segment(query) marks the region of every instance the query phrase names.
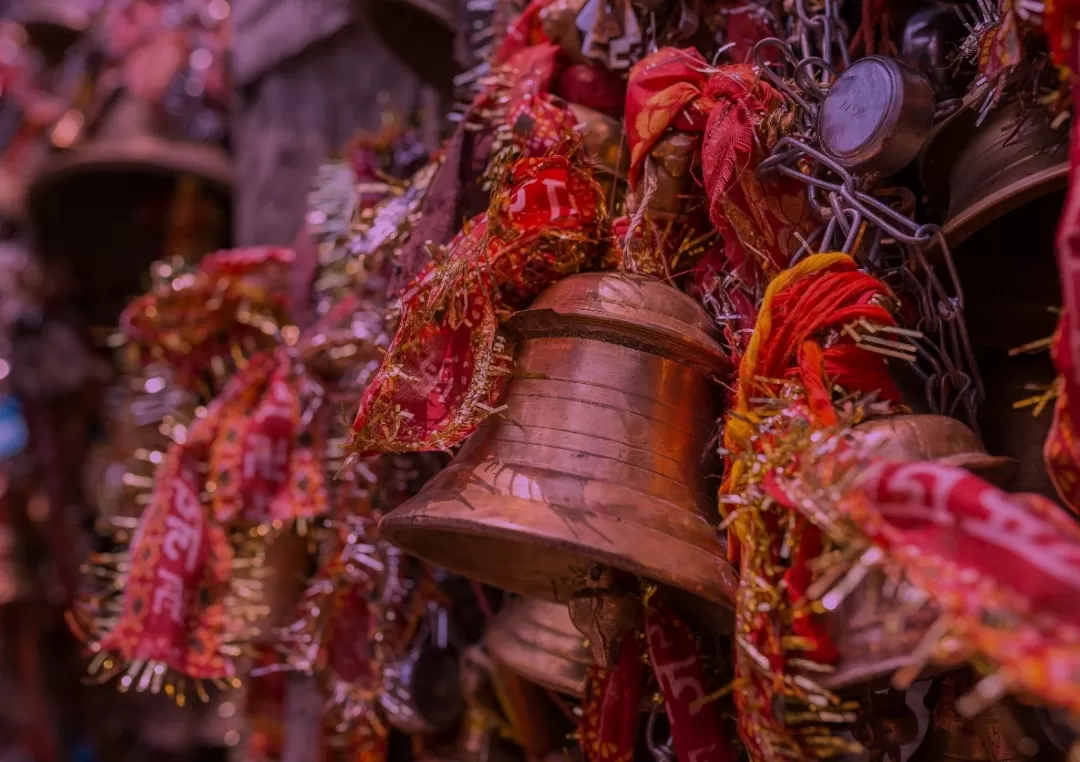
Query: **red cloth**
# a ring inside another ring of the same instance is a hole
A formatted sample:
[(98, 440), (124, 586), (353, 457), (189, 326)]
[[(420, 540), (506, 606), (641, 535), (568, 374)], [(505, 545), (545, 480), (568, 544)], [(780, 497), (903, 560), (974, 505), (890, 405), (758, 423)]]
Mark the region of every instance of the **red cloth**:
[(1062, 509), (1038, 495), (1008, 495), (965, 471), (928, 463), (858, 463), (857, 489), (837, 506), (902, 568), (909, 579), (927, 593), (944, 614), (953, 618), (959, 641), (996, 663), (1007, 688), (1073, 712), (1080, 711), (1080, 606), (1080, 525)]
[(463, 441), (497, 405), (504, 387), (511, 358), (499, 332), (500, 319), (527, 304), (548, 285), (583, 268), (595, 259), (606, 236), (601, 189), (588, 171), (577, 168), (565, 155), (519, 160), (511, 169), (505, 190), (495, 192), (490, 212), (476, 219), (448, 247), (444, 256), (429, 265), (404, 291), (401, 323), (381, 367), (363, 395), (353, 426), (351, 449), (362, 454), (395, 451), (445, 450)]
[(767, 277), (785, 266), (800, 243), (796, 234), (808, 235), (813, 226), (804, 197), (804, 185), (795, 180), (776, 175), (760, 180), (754, 171), (768, 150), (765, 127), (769, 117), (778, 113), (784, 102), (781, 94), (759, 77), (750, 65), (728, 63), (713, 70), (695, 49), (664, 48), (639, 61), (631, 70), (627, 93), (625, 121), (631, 160), (629, 176), (632, 187), (640, 182), (646, 158), (668, 129), (703, 134), (700, 166), (709, 203), (709, 218), (724, 238), (726, 269), (753, 283), (759, 270)]

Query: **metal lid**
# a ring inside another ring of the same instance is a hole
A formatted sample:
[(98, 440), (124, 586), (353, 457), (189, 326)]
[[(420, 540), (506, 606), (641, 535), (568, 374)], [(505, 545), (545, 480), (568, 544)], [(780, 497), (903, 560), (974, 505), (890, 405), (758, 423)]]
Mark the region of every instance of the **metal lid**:
[(924, 74), (892, 58), (881, 56), (870, 56), (857, 61), (842, 73), (831, 87), (820, 109), (819, 118), (819, 138), (823, 149), (845, 167), (854, 171), (880, 171), (889, 174), (900, 169), (916, 157), (932, 125), (934, 113), (934, 95), (929, 81)]
[(690, 297), (659, 280), (625, 273), (587, 273), (569, 277), (548, 288), (526, 309), (516, 314), (509, 324), (527, 337), (557, 335), (594, 336), (613, 343), (631, 346), (689, 365), (698, 365), (708, 372), (725, 374), (731, 370), (731, 360), (717, 340), (718, 329), (701, 306)]

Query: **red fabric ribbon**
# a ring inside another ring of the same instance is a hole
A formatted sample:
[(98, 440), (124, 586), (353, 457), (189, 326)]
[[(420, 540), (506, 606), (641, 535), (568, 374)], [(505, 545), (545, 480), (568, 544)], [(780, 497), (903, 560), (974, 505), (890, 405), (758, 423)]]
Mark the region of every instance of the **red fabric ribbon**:
[[(233, 676), (233, 664), (221, 649), (229, 639), (224, 597), (231, 572), (232, 552), (223, 527), (211, 521), (199, 497), (202, 487), (191, 448), (171, 450), (158, 474), (152, 499), (142, 518), (131, 548), (131, 569), (125, 580), (122, 612), (117, 625), (98, 642), (97, 649), (117, 654), (124, 663), (146, 663), (144, 669), (152, 672), (158, 663), (196, 679), (215, 679)], [(127, 686), (143, 677), (127, 674)], [(192, 444), (204, 447), (207, 443), (198, 439)]]
[(530, 302), (545, 287), (593, 262), (606, 235), (602, 192), (589, 173), (574, 166), (565, 155), (517, 161), (510, 172), (507, 188), (494, 195), (489, 213), (475, 220), (451, 243), (438, 263), (432, 262), (403, 292), (401, 322), (381, 368), (365, 391), (354, 422), (351, 449), (360, 453), (446, 449), (464, 440), (495, 407), (505, 384), (510, 358), (499, 334), (500, 319)]
[(651, 600), (644, 617), (643, 635), (630, 634), (623, 637), (616, 665), (609, 672), (593, 665), (588, 671), (580, 737), (586, 762), (629, 762), (633, 757), (642, 702), (646, 652), (664, 699), (675, 751), (679, 762), (727, 762), (733, 758), (731, 747), (723, 731), (715, 703), (709, 700), (709, 685), (697, 640), (686, 624), (662, 602)]
[(215, 520), (225, 523), (265, 523), (315, 517), (327, 513), (327, 486), (321, 458), (326, 446), (323, 415), (312, 415), (305, 425), (302, 419), (305, 396), (301, 388), (302, 376), (286, 352), (280, 351), (274, 355), (262, 355), (252, 361), (251, 368), (240, 376), (244, 381), (214, 409), (216, 431), (210, 455), (210, 474), (215, 487), (212, 500)]
[(701, 165), (711, 221), (724, 238), (728, 271), (738, 272), (743, 279), (756, 284), (759, 269), (767, 276), (784, 267), (799, 244), (795, 233), (808, 234), (813, 227), (799, 182), (780, 176), (759, 179), (754, 171), (768, 150), (768, 120), (781, 111), (784, 98), (746, 64), (724, 64), (714, 71), (695, 49), (664, 48), (639, 61), (631, 70), (626, 102), (626, 131), (631, 154), (630, 181), (633, 187), (640, 181), (647, 156), (669, 128), (703, 134)]
[(927, 592), (944, 613), (952, 618), (960, 641), (997, 663), (1000, 676), (1011, 689), (1073, 712), (1080, 711), (1080, 610), (1075, 604), (1080, 594), (1080, 526), (1066, 511), (1037, 495), (1009, 495), (965, 471), (931, 463), (877, 462), (859, 465), (855, 491), (837, 507), (896, 562), (915, 585)]
[(640, 644), (633, 634), (623, 637), (615, 667), (609, 671), (594, 665), (590, 667), (587, 676), (582, 721), (579, 731), (582, 750), (586, 762), (631, 762), (635, 748), (637, 723), (642, 697), (645, 670)]
[[(1049, 475), (1063, 501), (1075, 512), (1080, 512), (1080, 444), (1077, 440), (1076, 422), (1080, 417), (1080, 120), (1074, 114), (1069, 155), (1070, 164), (1068, 189), (1056, 236), (1055, 247), (1062, 292), (1062, 311), (1052, 346), (1052, 358), (1061, 377), (1053, 422), (1044, 449), (1044, 457)], [(1058, 21), (1062, 26), (1055, 39), (1060, 56), (1068, 55), (1075, 66), (1078, 49), (1071, 47), (1074, 22), (1065, 22), (1072, 10), (1070, 6), (1058, 6), (1054, 12), (1066, 16)], [(1074, 105), (1080, 92), (1074, 67), (1072, 71)]]
[(709, 686), (697, 641), (686, 624), (660, 601), (652, 601), (646, 614), (644, 627), (650, 660), (664, 699), (675, 749), (679, 762), (730, 762), (733, 758), (732, 750), (723, 730), (715, 701), (706, 700), (710, 693)]
[[(733, 453), (722, 488), (724, 495), (747, 489), (754, 497), (748, 507), (755, 513), (742, 524), (735, 521), (729, 543), (741, 562), (741, 579), (758, 581), (741, 587), (736, 602), (736, 628), (745, 633), (747, 644), (736, 647), (736, 678), (743, 687), (734, 693), (740, 732), (753, 760), (770, 759), (779, 738), (793, 750), (802, 748), (802, 740), (788, 732), (783, 715), (777, 716), (778, 697), (785, 693), (788, 652), (785, 639), (796, 635), (805, 641), (799, 655), (826, 664), (838, 658), (837, 650), (823, 627), (805, 607), (807, 590), (813, 577), (811, 564), (824, 549), (821, 531), (807, 520), (788, 525), (789, 516), (799, 507), (785, 492), (786, 475), (801, 466), (794, 454), (785, 462), (770, 451), (771, 470), (756, 479), (746, 479), (742, 454), (754, 433), (741, 417), (727, 421), (724, 444)], [(837, 384), (847, 392), (876, 393), (884, 399), (899, 400), (899, 393), (889, 376), (884, 358), (857, 347), (843, 328), (863, 320), (890, 327), (895, 321), (880, 303), (889, 290), (878, 280), (857, 270), (854, 260), (840, 255), (814, 255), (782, 274), (768, 291), (762, 303), (755, 332), (740, 365), (735, 407), (740, 415), (753, 415), (749, 400), (764, 378), (794, 378), (804, 394), (790, 415), (811, 430), (826, 430), (838, 421), (833, 399)], [(778, 597), (766, 611), (761, 609), (756, 583), (772, 588)], [(793, 543), (790, 561), (783, 561), (781, 551), (785, 536)], [(771, 448), (766, 438), (755, 445), (762, 454)], [(825, 344), (823, 337), (836, 331), (837, 339)], [(772, 674), (762, 673), (763, 661)], [(747, 647), (757, 651), (752, 658)]]

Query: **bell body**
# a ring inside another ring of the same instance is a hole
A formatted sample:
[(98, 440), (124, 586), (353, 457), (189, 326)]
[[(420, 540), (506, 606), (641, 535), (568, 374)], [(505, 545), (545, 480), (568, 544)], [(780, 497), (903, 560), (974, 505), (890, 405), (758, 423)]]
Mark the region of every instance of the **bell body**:
[(975, 232), (1000, 217), (1065, 186), (1068, 166), (1068, 137), (1066, 129), (1053, 129), (1049, 115), (1039, 108), (1024, 109), (1016, 101), (1007, 101), (994, 107), (979, 125), (977, 107), (986, 93), (978, 90), (963, 108), (936, 128), (923, 154), (921, 162), (922, 185), (944, 211), (943, 231), (950, 245), (955, 248)]
[(224, 148), (213, 142), (171, 138), (161, 135), (152, 104), (125, 95), (101, 117), (101, 123), (92, 134), (54, 157), (34, 180), (31, 189), (31, 207), (46, 202), (42, 197), (51, 192), (71, 177), (85, 174), (108, 173), (183, 175), (194, 175), (220, 193), (229, 193), (232, 181), (232, 162)]
[(510, 323), (522, 336), (515, 353), (515, 370), (498, 413), (491, 415), (466, 443), (453, 462), (417, 495), (382, 519), (382, 536), (413, 554), (459, 574), (535, 599), (565, 602), (584, 588), (590, 568), (599, 564), (650, 579), (710, 601), (730, 605), (736, 581), (717, 536), (715, 490), (706, 480), (712, 469), (711, 449), (722, 393), (710, 383), (709, 375), (727, 372), (729, 360), (712, 337), (712, 322), (692, 299), (657, 281), (623, 274), (595, 273), (571, 276), (548, 289)]
[[(903, 601), (904, 586), (890, 584), (882, 570), (873, 567), (863, 580), (825, 619), (827, 631), (840, 655), (835, 671), (817, 679), (829, 689), (840, 690), (891, 674), (910, 664), (928, 628), (939, 616), (933, 606), (921, 605), (914, 609)], [(1012, 460), (988, 456), (977, 436), (956, 419), (936, 415), (907, 415), (875, 420), (857, 427), (854, 433), (868, 452), (883, 458), (930, 461), (964, 468), (993, 480), (1013, 466)]]
[(564, 694), (580, 697), (584, 695), (586, 671), (591, 662), (582, 637), (574, 626), (564, 605), (545, 601), (523, 599), (511, 605), (492, 621), (484, 635), (486, 649), (493, 659), (529, 681)]
[(464, 9), (456, 0), (375, 0), (356, 4), (385, 44), (399, 58), (424, 82), (445, 95), (453, 89), (453, 78), (460, 70), (455, 57), (455, 41), (460, 18)]

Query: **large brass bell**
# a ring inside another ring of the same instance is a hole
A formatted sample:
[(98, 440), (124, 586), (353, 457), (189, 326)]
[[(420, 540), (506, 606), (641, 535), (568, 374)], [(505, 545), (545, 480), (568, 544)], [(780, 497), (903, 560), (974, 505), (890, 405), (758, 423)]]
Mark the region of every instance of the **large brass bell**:
[(1061, 303), (1053, 237), (1063, 202), (1068, 166), (1068, 131), (1054, 128), (1049, 115), (1039, 107), (1006, 101), (994, 107), (980, 125), (974, 104), (981, 102), (982, 91), (937, 130), (921, 161), (923, 185), (943, 212), (943, 231), (950, 246), (964, 296), (965, 320), (986, 389), (986, 399), (980, 407), (979, 424), (989, 451), (1013, 456), (1021, 463), (1012, 489), (1055, 497), (1041, 455), (1051, 418), (1052, 404), (1036, 416), (1040, 409), (1035, 403), (1016, 408), (1016, 403), (1037, 397), (1041, 388), (1048, 391), (1056, 375), (1047, 352), (1011, 356), (1010, 351), (1051, 336), (1057, 317), (1049, 309)]
[(610, 569), (657, 580), (677, 607), (681, 596), (730, 606), (737, 579), (717, 538), (715, 488), (706, 479), (715, 469), (711, 451), (722, 394), (708, 379), (729, 371), (729, 359), (713, 337), (715, 328), (700, 306), (689, 297), (656, 280), (618, 273), (591, 273), (567, 277), (541, 294), (530, 308), (516, 314), (509, 324), (522, 337), (515, 352), (515, 369), (500, 410), (485, 421), (450, 464), (415, 497), (384, 517), (380, 528), (385, 539), (422, 558), (461, 575), (532, 598), (565, 603), (578, 594), (592, 594)]
[(966, 105), (936, 127), (922, 155), (921, 172), (923, 187), (944, 211), (943, 232), (954, 249), (979, 229), (1021, 207), (1065, 186), (1068, 166), (1067, 158), (1068, 138), (1067, 131), (1053, 127), (1048, 113), (1036, 107), (1025, 109), (1017, 101), (1006, 101), (994, 107), (979, 125), (979, 112), (975, 107), (986, 95), (981, 89), (971, 95)]
[[(827, 631), (841, 656), (834, 671), (818, 679), (823, 686), (837, 690), (889, 675), (918, 658), (915, 652), (938, 615), (932, 606), (924, 605), (914, 610), (904, 603), (903, 586), (887, 584), (886, 576), (875, 567), (870, 569), (865, 578), (830, 611), (825, 620)], [(856, 428), (854, 435), (867, 452), (883, 458), (930, 461), (967, 469), (992, 481), (1000, 481), (1014, 464), (1008, 458), (989, 457), (976, 435), (956, 419), (935, 415), (906, 415), (873, 420)]]
[(522, 599), (512, 604), (499, 614), (486, 629), (484, 638), (487, 651), (493, 659), (529, 681), (563, 694), (579, 697), (584, 695), (586, 671), (591, 661), (582, 636), (574, 626), (565, 606), (545, 601)]
[(107, 110), (92, 133), (49, 158), (30, 184), (27, 207), (38, 251), (46, 262), (58, 262), (72, 269), (82, 308), (93, 323), (112, 324), (123, 305), (140, 290), (146, 268), (154, 259), (195, 261), (205, 253), (227, 246), (231, 231), (230, 212), (231, 162), (220, 144), (169, 137), (161, 130), (150, 104), (125, 96)]

